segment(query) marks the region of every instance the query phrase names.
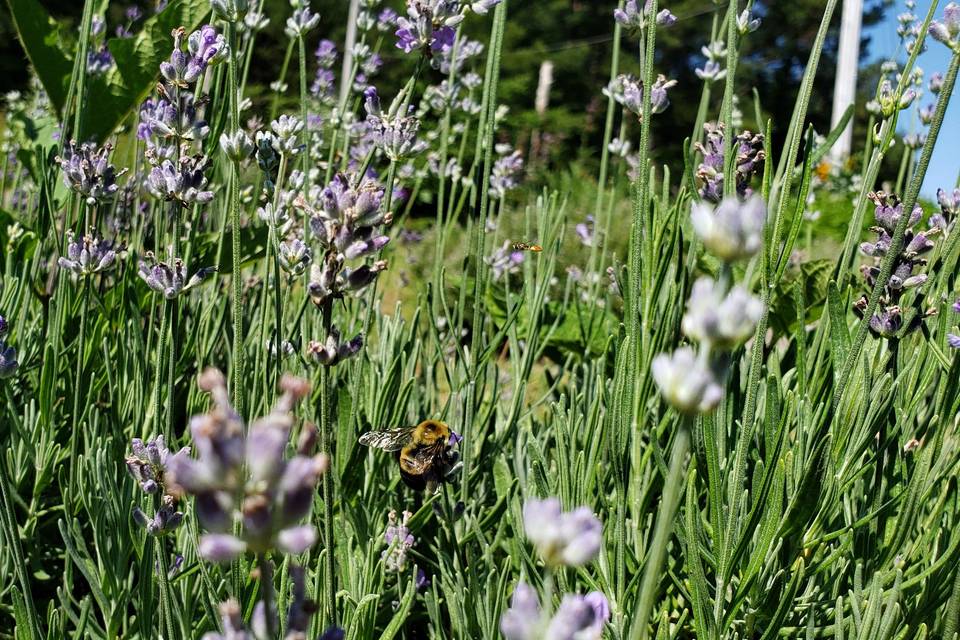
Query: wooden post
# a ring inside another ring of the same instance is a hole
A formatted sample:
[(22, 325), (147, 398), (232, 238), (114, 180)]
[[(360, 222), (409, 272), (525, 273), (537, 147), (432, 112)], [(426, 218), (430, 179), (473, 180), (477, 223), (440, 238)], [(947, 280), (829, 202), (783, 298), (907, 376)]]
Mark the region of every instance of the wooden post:
[(352, 82), (350, 77), (353, 63), (353, 51), (357, 36), (357, 23), (359, 12), (359, 0), (350, 0), (346, 38), (343, 59), (343, 64), (340, 82), (340, 104), (345, 104)]
[[(843, 0), (840, 40), (832, 108), (831, 129), (836, 127), (849, 105), (855, 102), (858, 69), (863, 0)], [(832, 149), (831, 158), (835, 163), (844, 162), (850, 153), (852, 142), (852, 123), (849, 123)]]

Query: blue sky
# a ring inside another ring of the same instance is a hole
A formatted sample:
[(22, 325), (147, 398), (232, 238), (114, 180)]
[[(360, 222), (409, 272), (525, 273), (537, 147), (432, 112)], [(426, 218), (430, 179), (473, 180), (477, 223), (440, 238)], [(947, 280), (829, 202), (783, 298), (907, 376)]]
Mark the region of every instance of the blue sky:
[[(934, 196), (938, 187), (954, 187), (960, 170), (960, 158), (957, 151), (957, 143), (960, 139), (960, 93), (955, 88), (924, 183), (922, 193), (929, 197)], [(867, 34), (871, 36), (870, 55), (872, 59), (889, 59), (892, 55), (902, 62), (906, 59), (906, 54), (899, 46), (899, 39), (896, 33), (897, 25), (897, 15), (906, 10), (903, 0), (896, 0), (888, 10), (884, 22), (870, 29)], [(928, 50), (919, 57), (918, 65), (924, 70), (926, 80), (935, 72), (945, 73), (950, 62), (950, 50), (942, 44), (928, 38)], [(930, 1), (919, 0), (914, 13), (919, 16), (925, 16), (930, 6)], [(933, 101), (934, 97), (926, 90), (920, 104), (924, 105)], [(937, 14), (941, 14), (946, 1), (941, 1)], [(901, 117), (902, 121), (909, 127), (910, 118)]]

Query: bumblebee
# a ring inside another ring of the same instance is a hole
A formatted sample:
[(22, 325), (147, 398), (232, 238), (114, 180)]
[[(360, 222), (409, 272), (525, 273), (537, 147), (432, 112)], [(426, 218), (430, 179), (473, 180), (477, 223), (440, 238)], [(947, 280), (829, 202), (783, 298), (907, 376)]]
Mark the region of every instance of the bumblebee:
[(543, 251), (543, 247), (537, 244), (533, 244), (522, 242), (517, 242), (512, 245), (513, 249), (517, 251), (529, 251), (538, 253)]
[(436, 420), (425, 420), (416, 426), (388, 430), (367, 432), (358, 439), (361, 444), (394, 453), (399, 465), (401, 477), (406, 484), (415, 490), (424, 490), (433, 493), (442, 482), (458, 469), (459, 454), (453, 449), (462, 438), (450, 429), (447, 424)]

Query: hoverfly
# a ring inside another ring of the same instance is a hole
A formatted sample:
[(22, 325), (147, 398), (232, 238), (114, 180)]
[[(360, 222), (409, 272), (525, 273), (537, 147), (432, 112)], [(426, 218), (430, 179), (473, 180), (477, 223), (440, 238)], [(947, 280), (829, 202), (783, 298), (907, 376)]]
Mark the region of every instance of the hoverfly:
[(447, 424), (436, 420), (426, 420), (414, 427), (408, 427), (379, 431), (371, 431), (362, 435), (359, 440), (361, 444), (394, 453), (399, 465), (401, 477), (406, 484), (416, 490), (426, 490), (431, 493), (435, 492), (438, 486), (458, 468), (459, 455), (453, 448), (462, 438), (450, 429)]
[(517, 242), (512, 244), (512, 248), (517, 251), (529, 251), (537, 253), (544, 251), (542, 245), (528, 243), (524, 242)]

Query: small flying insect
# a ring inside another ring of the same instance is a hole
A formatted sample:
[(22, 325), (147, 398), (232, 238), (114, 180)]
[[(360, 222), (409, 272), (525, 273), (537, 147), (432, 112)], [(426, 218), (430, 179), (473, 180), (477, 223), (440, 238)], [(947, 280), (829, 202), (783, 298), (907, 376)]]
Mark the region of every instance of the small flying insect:
[(512, 245), (513, 249), (517, 251), (529, 251), (537, 253), (544, 251), (542, 245), (528, 243), (524, 242), (517, 242)]
[(459, 468), (459, 454), (453, 448), (462, 438), (450, 429), (447, 424), (436, 420), (426, 420), (414, 427), (408, 427), (379, 431), (371, 431), (364, 434), (358, 439), (361, 444), (394, 453), (399, 464), (401, 477), (406, 484), (416, 491), (426, 489), (429, 493), (435, 492), (439, 485)]

